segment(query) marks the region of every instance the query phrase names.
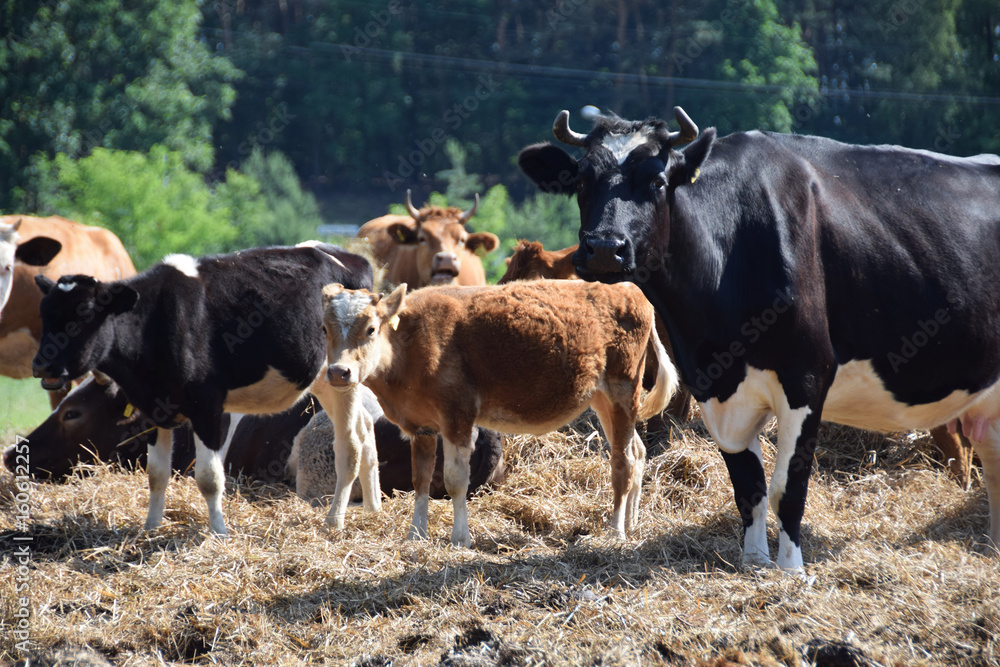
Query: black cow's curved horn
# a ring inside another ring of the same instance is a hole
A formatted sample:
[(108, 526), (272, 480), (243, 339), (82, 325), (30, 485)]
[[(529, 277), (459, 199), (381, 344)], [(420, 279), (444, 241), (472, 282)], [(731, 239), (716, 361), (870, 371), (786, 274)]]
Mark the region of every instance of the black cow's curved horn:
[(462, 213), (459, 218), (461, 224), (465, 225), (468, 221), (476, 212), (478, 208), (479, 202), (479, 194), (475, 193), (473, 206), (468, 210)]
[(584, 147), (586, 144), (585, 140), (587, 135), (572, 131), (569, 127), (569, 110), (562, 110), (557, 116), (553, 125), (553, 134), (559, 141), (569, 145), (579, 146)]
[(420, 216), (420, 211), (412, 204), (411, 195), (411, 190), (407, 188), (406, 194), (406, 198), (405, 202), (407, 209), (409, 213), (415, 220), (419, 220)]
[(675, 117), (681, 129), (680, 131), (670, 132), (668, 136), (669, 144), (686, 143), (694, 140), (699, 135), (699, 128), (691, 119), (689, 115), (679, 106), (675, 106), (674, 111)]

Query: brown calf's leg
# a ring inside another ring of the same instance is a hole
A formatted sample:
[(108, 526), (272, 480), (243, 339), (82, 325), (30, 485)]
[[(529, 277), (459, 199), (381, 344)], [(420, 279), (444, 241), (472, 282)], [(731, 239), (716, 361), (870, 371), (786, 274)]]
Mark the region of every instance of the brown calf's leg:
[(436, 434), (428, 435), (416, 435), (411, 438), (411, 457), (413, 486), (415, 491), (415, 504), (413, 517), (408, 536), (409, 540), (428, 539), (428, 512), (430, 483), (434, 470), (436, 454)]
[[(611, 447), (611, 477), (614, 500), (611, 525), (618, 538), (625, 538), (627, 532), (632, 530), (638, 517), (638, 509), (641, 490), (641, 470), (644, 460), (636, 460), (640, 450), (635, 445), (635, 414), (630, 417), (627, 411), (620, 406), (615, 404), (603, 393), (598, 392), (594, 397), (591, 405), (598, 416)], [(641, 455), (645, 455), (645, 446), (641, 447)], [(640, 474), (636, 478), (637, 468)]]
[(443, 438), (443, 475), (446, 491), (451, 496), (453, 505), (453, 526), (451, 543), (456, 546), (471, 547), (471, 537), (468, 520), (467, 496), (470, 474), (470, 459), (474, 447), (470, 429), (464, 435)]

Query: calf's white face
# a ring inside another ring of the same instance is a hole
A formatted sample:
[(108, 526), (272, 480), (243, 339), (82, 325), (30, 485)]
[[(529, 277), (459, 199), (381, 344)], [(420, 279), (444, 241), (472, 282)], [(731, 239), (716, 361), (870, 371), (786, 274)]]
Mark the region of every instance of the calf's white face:
[(375, 371), (381, 360), (387, 345), (387, 329), (394, 329), (398, 319), (397, 314), (402, 308), (407, 287), (405, 282), (385, 298), (364, 290), (349, 290), (338, 284), (327, 285), (323, 291), (324, 317), (324, 330), (327, 342), (328, 364), (327, 381), (336, 388), (348, 389), (363, 381)]

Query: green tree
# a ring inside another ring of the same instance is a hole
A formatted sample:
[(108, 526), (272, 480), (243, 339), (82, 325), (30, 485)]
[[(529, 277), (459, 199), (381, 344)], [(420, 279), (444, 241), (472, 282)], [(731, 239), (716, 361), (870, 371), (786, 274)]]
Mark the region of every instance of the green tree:
[(261, 149), (255, 148), (249, 158), (242, 163), (240, 171), (228, 168), (225, 182), (218, 184), (215, 188), (219, 205), (231, 211), (233, 223), (239, 231), (238, 241), (243, 247), (273, 245), (292, 245), (317, 236), (317, 227), (323, 223), (315, 197), (303, 189), (292, 164), (284, 155), (276, 151), (265, 155)]
[(43, 180), (56, 186), (43, 194), (40, 202), (42, 214), (56, 213), (111, 230), (121, 239), (137, 267), (141, 271), (167, 254), (176, 252), (198, 255), (230, 249), (238, 240), (237, 229), (230, 223), (233, 213), (224, 202), (213, 201), (213, 194), (200, 175), (187, 168), (182, 153), (154, 145), (149, 154), (96, 148), (89, 156), (75, 161), (62, 153), (52, 161), (36, 160), (35, 171), (45, 175)]
[(181, 154), (187, 164), (203, 172), (213, 164), (213, 123), (228, 116), (235, 94), (232, 84), (241, 74), (225, 58), (212, 55), (199, 37), (201, 14), (197, 0), (135, 0), (124, 5), (116, 0), (67, 0), (36, 3), (6, 0), (0, 7), (0, 125), (0, 210), (24, 205), (32, 200), (30, 174), (26, 172), (30, 158), (39, 153), (50, 159), (59, 154), (82, 156), (99, 147), (145, 152), (157, 144)]

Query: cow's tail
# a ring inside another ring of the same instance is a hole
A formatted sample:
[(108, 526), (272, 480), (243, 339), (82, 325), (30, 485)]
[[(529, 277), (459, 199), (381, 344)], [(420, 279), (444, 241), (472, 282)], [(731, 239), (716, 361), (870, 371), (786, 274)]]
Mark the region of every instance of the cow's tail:
[(647, 355), (650, 347), (654, 351), (657, 361), (657, 371), (655, 383), (653, 387), (641, 402), (639, 407), (638, 418), (644, 420), (651, 418), (664, 410), (678, 389), (678, 375), (675, 367), (659, 337), (655, 323), (653, 323), (647, 347)]

